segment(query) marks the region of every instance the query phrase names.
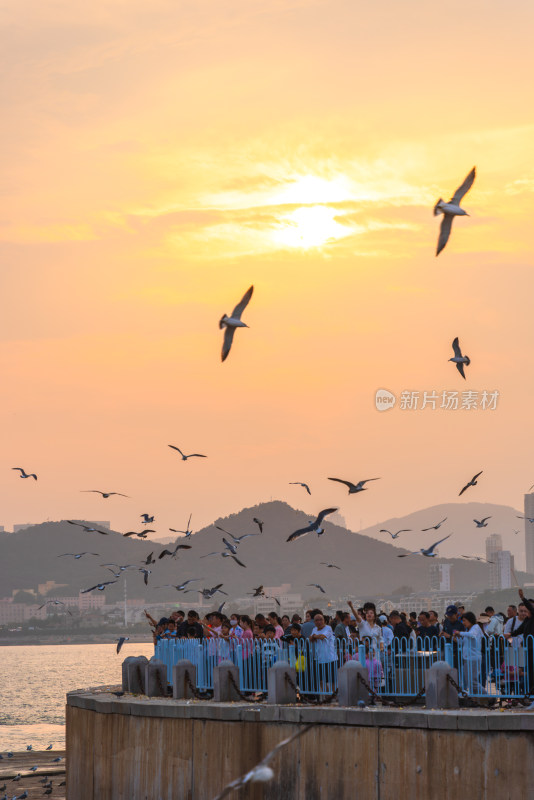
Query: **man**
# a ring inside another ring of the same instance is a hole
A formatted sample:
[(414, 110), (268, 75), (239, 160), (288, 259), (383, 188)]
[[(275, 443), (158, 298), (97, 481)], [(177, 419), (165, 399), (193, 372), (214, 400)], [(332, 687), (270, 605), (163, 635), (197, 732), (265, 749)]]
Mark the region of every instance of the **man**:
[(335, 682), (337, 671), (337, 657), (334, 634), (330, 626), (326, 625), (323, 614), (319, 612), (314, 615), (314, 628), (309, 638), (310, 642), (315, 643), (315, 658), (319, 668), (319, 674), (320, 686), (327, 693), (329, 684), (331, 691)]
[(204, 635), (202, 626), (199, 621), (199, 615), (194, 609), (187, 612), (187, 619), (179, 627), (177, 631), (177, 637), (188, 637), (191, 635), (190, 630), (191, 628), (195, 630), (195, 638), (202, 639)]
[(351, 615), (347, 612), (342, 614), (339, 623), (335, 626), (334, 631), (334, 636), (338, 639), (342, 640), (347, 641), (354, 637), (355, 631), (354, 627), (351, 624)]
[(412, 637), (412, 630), (402, 619), (401, 615), (397, 610), (393, 610), (389, 616), (389, 620), (392, 626), (394, 639), (405, 640), (410, 640)]
[(527, 615), (523, 622), (511, 633), (511, 637), (523, 636), (525, 644), (525, 693), (531, 693), (534, 689), (534, 600), (525, 598), (523, 590), (519, 589), (519, 595), (525, 608)]
[(432, 642), (426, 641), (432, 637), (438, 637), (439, 633), (436, 626), (431, 625), (429, 612), (425, 611), (421, 611), (418, 617), (419, 628), (417, 629), (416, 634), (419, 641), (419, 645), (424, 647), (432, 645)]
[(441, 622), (440, 624), (439, 619), (437, 612), (434, 610), (429, 610), (430, 620), (430, 624), (435, 627), (436, 627), (438, 631), (438, 636), (441, 632), (442, 628)]
[(453, 605), (449, 605), (446, 610), (445, 617), (440, 635), (444, 639), (448, 642), (452, 642), (454, 631), (463, 632), (465, 629), (459, 618), (459, 610), (457, 606)]
[(311, 612), (311, 617), (310, 621), (304, 622), (301, 626), (301, 631), (303, 638), (309, 639), (313, 631), (316, 626), (314, 620), (315, 616), (322, 615), (321, 610), (317, 609), (313, 609)]
[[(518, 628), (528, 616), (528, 612), (524, 604), (520, 603), (518, 607), (514, 606), (509, 606), (508, 609), (509, 617), (505, 625), (504, 632), (504, 636), (515, 649), (522, 647), (524, 642), (523, 635), (512, 637), (512, 633)], [(515, 614), (511, 614), (509, 613), (511, 609), (515, 610)]]
[(486, 635), (491, 636), (498, 636), (502, 635), (504, 626), (502, 618), (500, 614), (496, 614), (492, 606), (487, 606), (485, 610), (485, 614), (489, 617), (489, 621), (485, 628)]

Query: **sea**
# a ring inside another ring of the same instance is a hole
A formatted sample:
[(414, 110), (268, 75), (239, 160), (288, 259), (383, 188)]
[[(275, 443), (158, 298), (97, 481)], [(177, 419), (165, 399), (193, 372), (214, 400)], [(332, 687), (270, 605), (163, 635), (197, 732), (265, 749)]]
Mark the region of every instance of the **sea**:
[(61, 645), (11, 646), (0, 647), (1, 670), (0, 709), (0, 752), (25, 750), (29, 744), (36, 750), (42, 750), (52, 744), (54, 749), (65, 749), (65, 711), (66, 695), (69, 691), (104, 685), (116, 685), (122, 683), (121, 667), (123, 659), (129, 656), (145, 655), (149, 659), (155, 651), (151, 643), (140, 644), (125, 642), (119, 654), (116, 653), (116, 644), (83, 644)]

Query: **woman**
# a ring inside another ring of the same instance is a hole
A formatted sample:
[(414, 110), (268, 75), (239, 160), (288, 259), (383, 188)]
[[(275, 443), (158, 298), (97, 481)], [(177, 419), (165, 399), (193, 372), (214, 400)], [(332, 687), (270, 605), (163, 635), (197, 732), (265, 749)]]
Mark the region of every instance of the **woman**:
[(290, 620), (288, 615), (283, 615), (281, 619), (281, 624), (285, 635), (287, 631), (289, 633), (288, 629), (290, 625)]
[(461, 685), (470, 695), (477, 694), (487, 695), (487, 692), (480, 682), (480, 677), (482, 661), (482, 647), (485, 635), (473, 612), (468, 611), (463, 614), (462, 621), (465, 631), (453, 631), (454, 640), (461, 640), (461, 657), (459, 661), (459, 670)]
[(368, 639), (373, 653), (375, 653), (382, 649), (383, 643), (382, 629), (377, 621), (376, 612), (374, 607), (368, 606), (365, 612), (365, 618), (355, 609), (351, 601), (347, 602), (354, 615), (357, 623), (360, 641)]
[(275, 630), (275, 639), (278, 640), (283, 636), (284, 630), (281, 624), (282, 621), (275, 612), (268, 613), (268, 625), (272, 626)]

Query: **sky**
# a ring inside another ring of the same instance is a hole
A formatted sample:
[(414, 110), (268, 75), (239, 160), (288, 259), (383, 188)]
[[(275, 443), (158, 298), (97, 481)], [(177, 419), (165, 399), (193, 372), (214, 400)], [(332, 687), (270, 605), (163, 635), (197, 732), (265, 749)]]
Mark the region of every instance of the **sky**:
[[(454, 499), (474, 472), (485, 471), (465, 500), (507, 504), (519, 509), (534, 478), (530, 447), (533, 260), (531, 208), (534, 198), (534, 118), (527, 84), (534, 60), (531, 44), (534, 6), (528, 1), (473, 0), (440, 6), (413, 0), (366, 3), (356, 0), (216, 0), (13, 3), (0, 4), (3, 179), (0, 194), (1, 377), (0, 525), (67, 518), (109, 520), (117, 530), (140, 530), (140, 513), (155, 514), (158, 536), (184, 526), (191, 512), (193, 530), (257, 502), (279, 498), (311, 513), (335, 504), (353, 529)], [(496, 409), (401, 408), (401, 392), (437, 392), (499, 392)], [(475, 164), (478, 177), (462, 203), (470, 216), (456, 219), (447, 248), (435, 258), (440, 219), (431, 213), (438, 198), (448, 199)], [(255, 290), (227, 361), (221, 364), (219, 318), (229, 313), (251, 284)], [(328, 477), (358, 480), (379, 477), (366, 492), (351, 497)], [(471, 361), (465, 382), (449, 361), (455, 336)], [(377, 389), (387, 389), (397, 396), (396, 408), (380, 413), (374, 404)], [(168, 444), (209, 456), (183, 462)], [(102, 499), (90, 489), (122, 492), (130, 497)], [(20, 480), (14, 466), (38, 473), (38, 481)], [(309, 482), (312, 497), (289, 481)]]

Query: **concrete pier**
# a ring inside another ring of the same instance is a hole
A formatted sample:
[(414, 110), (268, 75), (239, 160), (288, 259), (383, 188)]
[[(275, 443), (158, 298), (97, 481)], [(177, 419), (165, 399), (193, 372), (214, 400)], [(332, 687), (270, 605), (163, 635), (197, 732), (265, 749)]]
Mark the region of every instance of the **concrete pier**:
[(278, 754), (271, 763), (276, 777), (268, 784), (247, 786), (239, 792), (239, 800), (355, 800), (398, 800), (405, 797), (415, 800), (454, 800), (459, 797), (481, 800), (534, 800), (534, 714), (520, 710), (503, 711), (472, 709), (446, 710), (366, 708), (229, 703), (127, 695), (117, 698), (111, 692), (75, 691), (67, 696), (68, 800), (212, 800), (224, 786), (256, 765), (278, 742), (296, 732), (302, 723), (317, 725)]

